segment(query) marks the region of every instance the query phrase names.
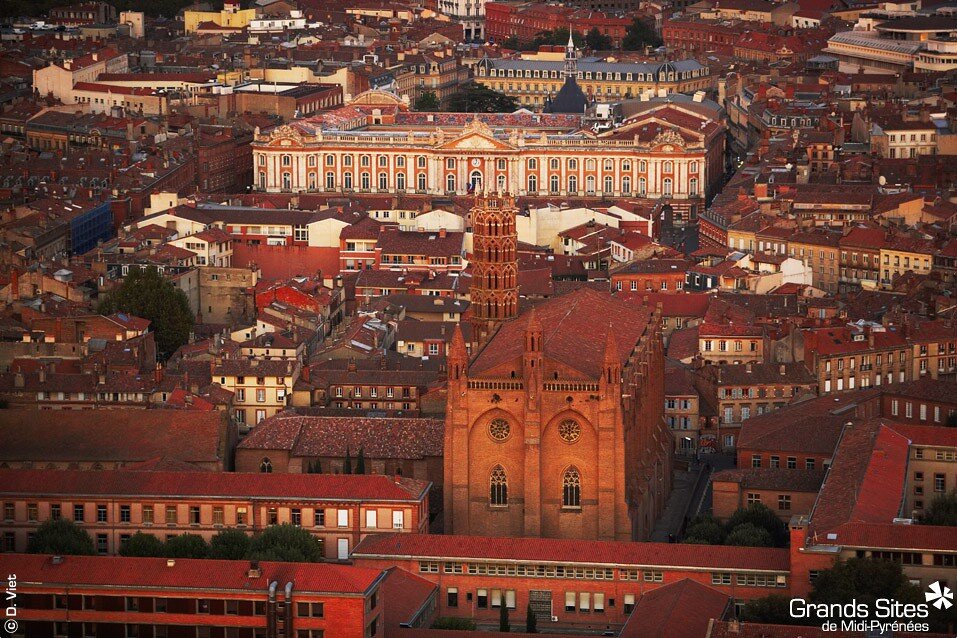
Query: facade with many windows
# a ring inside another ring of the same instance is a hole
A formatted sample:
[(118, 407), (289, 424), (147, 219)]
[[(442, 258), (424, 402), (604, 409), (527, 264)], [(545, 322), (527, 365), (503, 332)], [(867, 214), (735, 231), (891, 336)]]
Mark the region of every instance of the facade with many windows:
[(598, 134), (581, 129), (581, 117), (564, 115), (420, 113), (406, 112), (403, 104), (376, 96), (384, 104), (345, 107), (351, 111), (368, 111), (366, 118), (337, 117), (335, 111), (300, 120), (255, 135), (253, 150), (257, 190), (271, 192), (416, 193), (438, 195), (462, 195), (474, 192), (498, 191), (525, 196), (554, 195), (594, 197), (639, 197), (687, 200), (707, 197), (723, 175), (724, 125), (699, 104), (688, 105), (661, 98), (639, 103), (638, 111), (617, 128)]
[(483, 624), (496, 622), (504, 605), (514, 617), (523, 617), (530, 605), (540, 627), (620, 628), (643, 594), (686, 579), (708, 585), (741, 600), (789, 592), (788, 551), (783, 549), (716, 546), (712, 547), (659, 543), (598, 542), (570, 545), (564, 541), (530, 538), (440, 536), (404, 536), (401, 544), (392, 543), (387, 536), (369, 536), (353, 551), (354, 564), (374, 568), (397, 566), (435, 583), (439, 588), (437, 616), (470, 617)]
[(16, 585), (17, 621), (12, 623), (12, 636), (65, 636), (139, 638), (277, 638), (377, 638), (384, 635), (383, 590), (393, 574), (382, 570), (330, 564), (88, 556), (21, 555), (4, 556), (4, 563)]
[(290, 524), (309, 530), (322, 542), (326, 558), (343, 560), (363, 535), (381, 531), (428, 533), (428, 493), (432, 483), (426, 481), (370, 475), (293, 474), (272, 472), (272, 462), (266, 451), (260, 459), (259, 473), (147, 472), (116, 470), (87, 471), (1, 470), (3, 511), (0, 526), (4, 552), (23, 552), (40, 523), (52, 519), (70, 519), (90, 533), (99, 554), (116, 554), (133, 534), (141, 531), (163, 540), (185, 533), (196, 534), (208, 539), (228, 527), (254, 533), (275, 524)]

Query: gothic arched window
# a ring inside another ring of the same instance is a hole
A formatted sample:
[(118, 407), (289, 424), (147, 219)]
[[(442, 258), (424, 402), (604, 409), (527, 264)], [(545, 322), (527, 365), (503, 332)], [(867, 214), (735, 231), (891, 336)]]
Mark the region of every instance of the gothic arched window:
[(261, 462), (260, 467), (260, 471), (263, 473), (272, 473), (272, 466), (271, 461), (268, 457), (264, 457)]
[(490, 505), (495, 506), (506, 506), (508, 502), (508, 494), (507, 477), (505, 471), (501, 466), (497, 465), (492, 470), (490, 476)]
[(575, 467), (571, 467), (565, 471), (563, 478), (563, 507), (570, 508), (581, 508), (581, 481), (579, 472)]

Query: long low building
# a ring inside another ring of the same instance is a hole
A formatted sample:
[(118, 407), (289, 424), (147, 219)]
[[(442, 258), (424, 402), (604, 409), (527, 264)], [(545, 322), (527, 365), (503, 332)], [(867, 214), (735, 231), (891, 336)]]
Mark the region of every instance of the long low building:
[(275, 524), (294, 524), (310, 531), (322, 542), (326, 558), (343, 560), (364, 535), (383, 531), (411, 533), (428, 533), (428, 498), (431, 482), (379, 475), (305, 474), (272, 473), (265, 468), (259, 473), (178, 472), (106, 470), (94, 472), (82, 471), (13, 470), (0, 472), (0, 499), (3, 503), (2, 530), (3, 551), (25, 551), (30, 537), (44, 520), (64, 518), (72, 520), (90, 533), (100, 554), (115, 554), (136, 531), (151, 534), (163, 540), (186, 532), (209, 538), (225, 528), (237, 528), (253, 533)]
[(525, 196), (635, 197), (684, 201), (705, 199), (718, 185), (723, 174), (725, 126), (720, 112), (703, 100), (655, 98), (629, 103), (628, 115), (619, 127), (599, 133), (583, 128), (582, 117), (556, 114), (504, 113), (475, 115), (456, 113), (415, 113), (393, 95), (374, 91), (358, 96), (352, 105), (256, 133), (253, 143), (255, 187), (262, 192), (417, 193), (448, 196), (495, 190)]
[(355, 565), (376, 568), (398, 567), (417, 574), (439, 585), (438, 616), (465, 616), (487, 625), (497, 622), (502, 605), (521, 614), (530, 604), (542, 627), (552, 625), (593, 629), (622, 626), (643, 593), (686, 578), (714, 587), (739, 601), (789, 592), (789, 555), (787, 549), (603, 541), (587, 542), (555, 539), (420, 535), (376, 535), (365, 538), (351, 553)]
[(333, 564), (258, 562), (212, 560), (78, 556), (4, 555), (3, 561), (16, 597), (6, 602), (16, 606), (5, 627), (13, 636), (145, 636), (156, 638), (180, 638), (202, 636), (234, 636), (242, 638), (283, 635), (304, 638), (383, 637), (386, 614), (393, 612), (385, 594), (396, 585), (405, 588), (405, 597), (395, 602), (399, 607), (404, 600), (427, 607), (433, 592), (413, 574)]

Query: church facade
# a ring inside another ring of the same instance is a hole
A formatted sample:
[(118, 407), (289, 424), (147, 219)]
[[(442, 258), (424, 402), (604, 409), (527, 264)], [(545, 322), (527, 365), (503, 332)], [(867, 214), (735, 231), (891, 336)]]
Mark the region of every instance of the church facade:
[(449, 358), (449, 393), (444, 446), (445, 534), (520, 536), (599, 540), (637, 540), (647, 538), (664, 506), (671, 486), (673, 440), (663, 421), (663, 358), (660, 328), (660, 311), (616, 300), (607, 293), (584, 288), (544, 302), (498, 326), (491, 338), (470, 357), (460, 331), (456, 332)]

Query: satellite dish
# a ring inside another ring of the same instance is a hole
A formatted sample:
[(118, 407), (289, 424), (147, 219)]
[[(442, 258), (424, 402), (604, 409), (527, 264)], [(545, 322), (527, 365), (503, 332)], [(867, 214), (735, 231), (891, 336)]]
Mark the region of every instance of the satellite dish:
[(885, 186), (887, 181), (885, 176), (881, 175), (879, 178), (879, 185), (881, 186)]

